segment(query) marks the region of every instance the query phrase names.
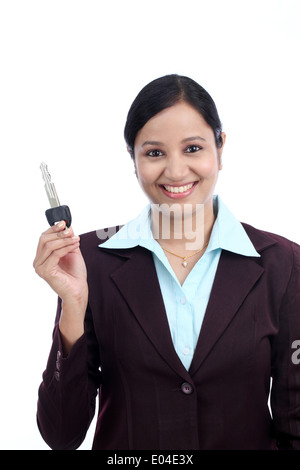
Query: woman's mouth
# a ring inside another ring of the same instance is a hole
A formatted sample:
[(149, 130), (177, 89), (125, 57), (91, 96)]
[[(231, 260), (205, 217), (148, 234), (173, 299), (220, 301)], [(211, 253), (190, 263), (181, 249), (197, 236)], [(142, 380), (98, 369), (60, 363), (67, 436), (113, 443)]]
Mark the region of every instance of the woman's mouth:
[(159, 185), (163, 192), (165, 194), (169, 197), (173, 199), (177, 199), (186, 197), (190, 195), (193, 191), (195, 187), (198, 183), (198, 181), (190, 183), (181, 186), (175, 185)]

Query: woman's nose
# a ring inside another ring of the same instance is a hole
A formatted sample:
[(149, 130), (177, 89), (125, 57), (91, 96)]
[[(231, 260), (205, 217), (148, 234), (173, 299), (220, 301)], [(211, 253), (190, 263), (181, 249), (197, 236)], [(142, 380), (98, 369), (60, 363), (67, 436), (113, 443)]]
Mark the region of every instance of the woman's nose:
[(171, 154), (166, 160), (166, 165), (164, 173), (167, 178), (171, 181), (178, 182), (183, 181), (186, 176), (188, 173), (188, 167), (184, 157), (175, 154)]

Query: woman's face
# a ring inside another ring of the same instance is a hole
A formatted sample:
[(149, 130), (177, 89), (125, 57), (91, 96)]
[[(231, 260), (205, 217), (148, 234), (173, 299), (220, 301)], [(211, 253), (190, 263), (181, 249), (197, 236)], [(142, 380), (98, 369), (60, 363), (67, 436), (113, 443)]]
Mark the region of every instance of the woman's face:
[[(223, 148), (217, 149), (213, 130), (206, 122), (200, 113), (191, 106), (185, 102), (180, 102), (171, 107), (167, 108), (150, 119), (138, 133), (135, 142), (134, 148), (136, 175), (143, 190), (152, 204), (193, 204), (207, 204), (212, 203), (213, 192), (217, 181), (218, 173), (221, 168), (221, 156)], [(225, 142), (225, 135), (223, 134), (223, 142)]]

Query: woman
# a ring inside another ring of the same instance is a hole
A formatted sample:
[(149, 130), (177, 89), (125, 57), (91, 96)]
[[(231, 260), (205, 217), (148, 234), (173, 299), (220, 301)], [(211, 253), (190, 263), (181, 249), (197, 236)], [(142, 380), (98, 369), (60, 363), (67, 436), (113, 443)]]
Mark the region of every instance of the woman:
[[(129, 111), (125, 128), (125, 138), (141, 188), (149, 198), (149, 206), (135, 219), (124, 226), (84, 234), (79, 238), (62, 222), (48, 229), (40, 238), (34, 265), (37, 273), (49, 283), (59, 297), (52, 347), (39, 391), (38, 422), (40, 432), (49, 446), (55, 449), (75, 449), (81, 444), (94, 414), (96, 396), (99, 389), (99, 411), (93, 449), (259, 449), (300, 448), (300, 371), (294, 348), (300, 338), (300, 247), (280, 236), (264, 232), (237, 221), (218, 196), (213, 195), (219, 171), (222, 167), (222, 155), (225, 139), (216, 107), (210, 95), (199, 85), (187, 77), (169, 75), (153, 81), (138, 94)], [(271, 377), (272, 381), (271, 403), (272, 418), (268, 406)]]

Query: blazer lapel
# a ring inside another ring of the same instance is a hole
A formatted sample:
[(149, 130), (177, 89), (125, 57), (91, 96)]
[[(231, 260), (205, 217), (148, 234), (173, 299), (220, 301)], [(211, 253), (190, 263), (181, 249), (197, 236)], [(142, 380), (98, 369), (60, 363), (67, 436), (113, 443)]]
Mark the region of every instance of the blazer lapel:
[(253, 259), (244, 257), (223, 250), (219, 263), (215, 279), (201, 329), (193, 359), (189, 371), (192, 376), (195, 373), (237, 312), (247, 295), (265, 270)]
[(176, 373), (186, 380), (190, 380), (190, 376), (180, 360), (174, 348), (161, 292), (152, 256), (149, 251), (141, 247), (137, 247), (133, 250), (116, 250), (110, 249), (109, 252), (116, 255), (126, 256), (127, 258), (120, 268), (111, 274), (111, 277), (135, 316), (141, 327), (162, 357)]
[[(222, 251), (217, 271), (198, 340), (195, 352), (189, 371), (192, 376), (195, 373), (237, 312), (246, 297), (254, 285), (264, 272), (264, 268), (260, 265), (257, 258), (244, 257), (227, 251)], [(276, 241), (267, 233), (255, 229), (247, 224), (242, 223), (255, 248), (260, 253), (266, 248), (276, 244)]]

